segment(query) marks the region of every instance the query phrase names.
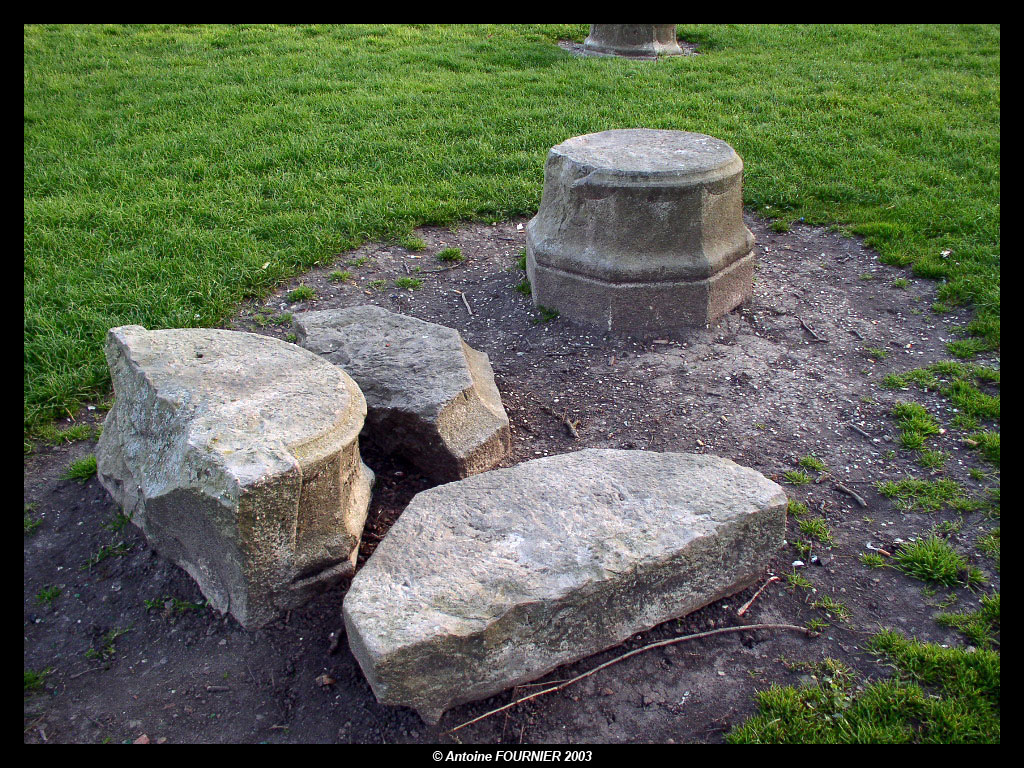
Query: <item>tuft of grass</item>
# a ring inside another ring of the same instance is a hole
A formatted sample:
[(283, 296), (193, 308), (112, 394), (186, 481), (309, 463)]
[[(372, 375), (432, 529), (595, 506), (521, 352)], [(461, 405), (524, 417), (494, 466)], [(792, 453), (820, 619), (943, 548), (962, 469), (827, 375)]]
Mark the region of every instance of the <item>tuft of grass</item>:
[(929, 481), (912, 478), (908, 478), (898, 481), (886, 481), (877, 483), (876, 488), (883, 495), (895, 501), (897, 507), (905, 511), (920, 510), (926, 512), (934, 512), (946, 507), (963, 513), (977, 510), (982, 505), (977, 501), (968, 497), (959, 483), (950, 479), (943, 479)]
[(516, 266), (518, 270), (522, 271), (526, 271), (527, 267), (527, 253), (526, 249), (522, 249), (517, 257), (516, 262)]
[(851, 610), (843, 603), (834, 599), (830, 596), (826, 595), (812, 603), (812, 608), (819, 609), (841, 621), (845, 621), (849, 619), (851, 615)]
[(369, 261), (369, 257), (363, 256), (348, 261), (346, 265), (352, 267), (362, 267)]
[(524, 280), (515, 286), (515, 290), (524, 295), (525, 296), (532, 296), (532, 286), (528, 280)]
[(823, 472), (827, 471), (826, 465), (818, 458), (812, 455), (806, 455), (799, 459), (798, 464), (803, 467), (814, 471)]
[(897, 374), (891, 373), (883, 377), (881, 384), (884, 388), (896, 390), (903, 389), (907, 389), (909, 385), (908, 381), (903, 377)]
[(886, 349), (874, 347), (865, 347), (863, 350), (868, 357), (880, 360), (884, 360), (888, 356), (888, 352)]
[(987, 518), (996, 518), (1000, 517), (1000, 487), (995, 487), (986, 489), (985, 494), (988, 498), (978, 507)]
[(1000, 398), (982, 392), (968, 381), (961, 379), (956, 379), (948, 387), (944, 387), (942, 391), (958, 409), (967, 415), (979, 419), (994, 420), (1000, 418)]
[(983, 339), (973, 337), (946, 343), (946, 347), (948, 352), (955, 357), (962, 359), (970, 359), (983, 352), (991, 350), (991, 345)]
[(790, 231), (790, 223), (781, 219), (777, 219), (771, 222), (770, 228), (773, 232), (780, 233), (786, 233)]
[(808, 508), (804, 503), (790, 499), (787, 504), (787, 515), (795, 517), (801, 517), (809, 514)]
[(38, 690), (44, 686), (46, 678), (53, 673), (53, 667), (48, 667), (40, 671), (24, 669), (24, 692), (28, 692)]
[(330, 273), (329, 278), (332, 282), (343, 282), (351, 280), (353, 276), (351, 272), (347, 270), (336, 270)]
[(100, 638), (98, 646), (94, 646), (88, 649), (85, 653), (86, 658), (96, 660), (101, 660), (105, 661), (113, 658), (116, 654), (115, 642), (121, 636), (130, 632), (132, 628), (130, 627), (124, 629), (111, 629)]
[(945, 538), (954, 533), (958, 533), (963, 529), (964, 521), (961, 516), (954, 520), (945, 520), (940, 522), (933, 527), (933, 531), (935, 534)]
[(946, 541), (934, 535), (902, 545), (893, 556), (897, 568), (909, 575), (924, 581), (936, 583), (949, 587), (962, 583), (968, 583), (971, 569), (965, 558), (954, 550)]
[(312, 300), (316, 295), (315, 291), (311, 286), (301, 285), (286, 295), (286, 300), (290, 303), (302, 302)]
[(63, 592), (59, 586), (51, 585), (40, 590), (34, 597), (36, 603), (43, 606), (51, 606), (60, 595)]
[(892, 287), (898, 289), (902, 290), (906, 290), (909, 286), (909, 281), (903, 278), (899, 278), (894, 280), (891, 284)]
[(1000, 593), (982, 596), (980, 608), (974, 612), (958, 613), (941, 613), (936, 618), (936, 623), (953, 628), (963, 633), (976, 646), (980, 648), (989, 648), (994, 644), (999, 645), (1000, 623)]
[(812, 482), (812, 478), (803, 471), (795, 470), (789, 470), (782, 475), (787, 483), (798, 486), (805, 485)]
[(883, 556), (876, 553), (860, 553), (859, 558), (860, 562), (864, 565), (871, 568), (883, 568), (887, 567), (889, 563)]
[(395, 287), (402, 289), (417, 290), (422, 286), (422, 279), (404, 276), (396, 279), (394, 282)]
[(989, 431), (972, 434), (967, 444), (980, 451), (984, 460), (996, 466), (1000, 466), (1000, 433)]
[(799, 521), (799, 529), (803, 534), (815, 539), (824, 544), (834, 544), (834, 540), (828, 527), (823, 518), (807, 518)]
[(726, 734), (727, 743), (871, 743), (1000, 743), (1000, 655), (985, 648), (972, 652), (926, 644), (886, 630), (870, 639), (866, 649), (894, 667), (893, 679), (857, 685), (853, 672), (822, 675), (816, 684), (800, 687), (774, 685), (756, 695), (759, 712)]
[(985, 535), (978, 539), (977, 548), (987, 556), (991, 558), (995, 561), (995, 568), (999, 572), (1000, 564), (1000, 528), (997, 527)]
[(46, 424), (33, 431), (32, 437), (47, 445), (58, 445), (98, 438), (100, 428), (91, 424), (79, 423), (64, 429), (59, 428), (52, 424)]
[(1000, 371), (980, 365), (959, 363), (955, 361), (941, 361), (926, 368), (910, 370), (902, 374), (888, 374), (882, 381), (883, 386), (890, 389), (908, 389), (913, 383), (925, 390), (938, 391), (948, 399), (960, 411), (954, 419), (954, 426), (964, 429), (974, 429), (978, 419), (994, 420), (1000, 418), (1000, 397), (981, 391), (981, 384), (998, 386), (1000, 382)]
[(74, 480), (83, 484), (96, 475), (97, 469), (97, 464), (95, 454), (90, 454), (87, 456), (72, 462), (68, 467), (62, 477), (67, 480)]
[(452, 247), (441, 250), (436, 257), (438, 261), (447, 263), (464, 261), (465, 257), (462, 253), (460, 248)]
[(387, 281), (383, 279), (377, 279), (368, 283), (367, 287), (373, 290), (384, 290), (387, 286)]
[(190, 611), (201, 611), (206, 606), (202, 603), (197, 603), (166, 595), (162, 597), (153, 599), (144, 599), (143, 603), (147, 611), (159, 609), (165, 609), (172, 616), (178, 616)]
[(951, 421), (952, 426), (960, 430), (968, 432), (977, 430), (979, 426), (979, 423), (977, 419), (966, 414), (960, 413), (956, 413)]
[(42, 519), (33, 516), (32, 513), (34, 509), (34, 505), (26, 505), (24, 512), (24, 535), (29, 536), (34, 535), (37, 530), (42, 524)]
[(900, 440), (904, 447), (911, 450), (918, 450), (923, 448), (925, 439), (940, 432), (939, 424), (920, 404), (912, 402), (904, 402), (896, 405), (892, 411), (897, 420), (897, 425), (901, 432)]
[(812, 582), (799, 572), (795, 571), (787, 575), (786, 580), (789, 587), (793, 589), (813, 590), (813, 586)]
[(400, 244), (409, 251), (418, 252), (425, 250), (427, 246), (424, 240), (418, 237), (410, 235), (406, 235), (399, 239)]
[(121, 532), (127, 524), (131, 521), (130, 517), (122, 512), (116, 512), (107, 523), (102, 524), (102, 527), (110, 532), (117, 533)]
[(550, 322), (558, 318), (560, 314), (558, 310), (553, 308), (547, 307), (539, 304), (536, 308), (539, 314), (538, 317), (533, 318), (532, 322), (535, 324), (545, 323)]
[(917, 461), (920, 466), (926, 469), (940, 469), (945, 465), (949, 458), (948, 454), (941, 451), (937, 451), (928, 449), (922, 449), (918, 452)]
[(98, 551), (87, 559), (85, 563), (81, 566), (81, 570), (90, 570), (95, 566), (112, 556), (123, 556), (131, 549), (122, 542), (118, 542), (111, 545), (102, 545)]

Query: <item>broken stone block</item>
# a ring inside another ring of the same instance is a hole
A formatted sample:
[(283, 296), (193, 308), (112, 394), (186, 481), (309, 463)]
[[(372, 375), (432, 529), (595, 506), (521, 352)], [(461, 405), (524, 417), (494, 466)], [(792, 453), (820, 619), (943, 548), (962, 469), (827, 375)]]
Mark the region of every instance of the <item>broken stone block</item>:
[(215, 609), (232, 614), (246, 628), (258, 627), (353, 573), (374, 475), (361, 461), (357, 439), (365, 418), (365, 402), (355, 383), (343, 371), (298, 346), (269, 337), (225, 330), (179, 329), (149, 331), (140, 326), (125, 326), (109, 331), (105, 350), (116, 396), (97, 447), (98, 480), (144, 533), (153, 547), (188, 572)]
[(557, 309), (562, 317), (607, 331), (649, 336), (709, 324), (736, 307), (751, 293), (754, 267), (754, 238), (742, 220), (742, 160), (726, 142), (701, 134), (666, 130), (628, 129), (607, 131), (572, 138), (552, 148), (546, 161), (544, 189), (538, 213), (527, 225), (527, 270), (535, 305)]
[(435, 723), (449, 707), (486, 697), (544, 675), (552, 669), (619, 644), (633, 634), (691, 612), (748, 586), (759, 577), (770, 557), (784, 543), (786, 499), (783, 489), (757, 472), (716, 456), (589, 448), (493, 471), (418, 493), (353, 580), (342, 607), (350, 646), (380, 703), (414, 707), (427, 722)]
[(344, 369), (358, 384), (366, 398), (368, 413), (363, 436), (389, 453), (400, 453), (431, 478), (446, 482), (490, 469), (504, 457), (510, 445), (509, 421), (498, 392), (487, 355), (468, 347), (454, 329), (368, 305), (343, 309), (298, 313), (293, 319), (300, 344)]
[(678, 43), (675, 24), (591, 24), (588, 36), (584, 43), (584, 48), (588, 53), (619, 56), (631, 58), (656, 58), (660, 56), (682, 55), (683, 51)]

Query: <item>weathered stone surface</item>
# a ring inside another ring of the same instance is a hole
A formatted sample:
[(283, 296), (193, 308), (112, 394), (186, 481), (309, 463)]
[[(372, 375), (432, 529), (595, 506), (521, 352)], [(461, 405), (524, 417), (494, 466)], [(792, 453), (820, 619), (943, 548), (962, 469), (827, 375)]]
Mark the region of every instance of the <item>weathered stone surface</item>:
[(678, 43), (675, 24), (591, 24), (589, 33), (584, 43), (585, 50), (596, 54), (622, 56), (632, 58), (655, 58), (659, 56), (683, 55), (683, 51)]
[(302, 348), (268, 337), (224, 330), (184, 329), (149, 331), (139, 325), (111, 329), (105, 347), (116, 399), (107, 417), (97, 451), (98, 479), (158, 551), (189, 572), (216, 610), (230, 612), (244, 627), (255, 628), (353, 572), (374, 475), (360, 461), (357, 438), (365, 417), (365, 402), (356, 385), (343, 371)]
[(649, 335), (708, 324), (739, 305), (752, 291), (754, 238), (742, 221), (742, 161), (727, 143), (701, 133), (627, 128), (575, 137), (550, 149), (546, 164), (544, 190), (538, 214), (527, 224), (527, 269), (535, 304), (558, 309), (563, 317), (607, 330)]
[(633, 633), (683, 615), (741, 589), (756, 579), (784, 538), (786, 497), (780, 487), (756, 472), (715, 456), (592, 449), (531, 461), (418, 493), (353, 581), (343, 608), (350, 646), (381, 703), (414, 707), (426, 721), (436, 722), (450, 706), (486, 697), (542, 675), (555, 667), (619, 644)]
[(367, 401), (368, 414), (363, 437), (381, 446), (385, 451), (401, 453), (426, 474), (440, 481), (449, 481), (490, 469), (506, 455), (510, 442), (509, 420), (500, 400), (487, 354), (469, 348), (454, 329), (368, 305), (345, 309), (308, 312), (295, 315), (294, 322), (300, 344), (343, 368), (358, 383)]

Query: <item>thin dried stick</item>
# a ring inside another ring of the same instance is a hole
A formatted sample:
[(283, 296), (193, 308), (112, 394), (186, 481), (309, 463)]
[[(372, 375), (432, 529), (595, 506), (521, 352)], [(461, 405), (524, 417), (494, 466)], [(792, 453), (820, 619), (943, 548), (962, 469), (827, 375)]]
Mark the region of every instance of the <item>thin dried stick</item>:
[(798, 317), (798, 319), (802, 327), (813, 336), (815, 340), (819, 342), (827, 342), (827, 339), (823, 338), (816, 333), (803, 319)]
[(452, 290), (458, 294), (459, 294), (470, 316), (472, 316), (473, 312), (466, 296), (463, 292), (455, 289)]
[(849, 495), (862, 507), (867, 507), (868, 505), (866, 501), (861, 496), (851, 489), (840, 483), (836, 482), (835, 484), (836, 488)]
[(577, 430), (578, 421), (574, 422), (569, 419), (566, 410), (562, 416), (563, 423), (567, 428), (573, 438), (578, 440), (580, 436)]
[(755, 600), (756, 600), (769, 584), (775, 581), (780, 581), (779, 577), (773, 575), (772, 577), (768, 579), (762, 587), (753, 595), (751, 599), (744, 604), (737, 612), (737, 616), (742, 616), (749, 608)]
[(75, 679), (84, 675), (91, 672), (96, 671), (103, 669), (103, 666), (98, 666), (74, 674), (69, 676), (69, 679)]
[(847, 424), (848, 428), (849, 427), (863, 436), (869, 439), (873, 439), (871, 435), (864, 430), (853, 424)]
[(578, 431), (579, 420), (573, 421), (568, 418), (567, 410), (563, 411), (563, 414), (560, 415), (548, 406), (542, 406), (543, 409), (554, 417), (558, 418), (567, 429), (574, 439), (580, 439)]
[(606, 668), (646, 651), (656, 648), (719, 634), (767, 629), (793, 630), (812, 636), (818, 634), (804, 627), (787, 624), (753, 624), (751, 625), (726, 627), (674, 638), (649, 644), (616, 657), (586, 672), (559, 684), (520, 698), (461, 724), (447, 731), (449, 734), (527, 701), (561, 690)]

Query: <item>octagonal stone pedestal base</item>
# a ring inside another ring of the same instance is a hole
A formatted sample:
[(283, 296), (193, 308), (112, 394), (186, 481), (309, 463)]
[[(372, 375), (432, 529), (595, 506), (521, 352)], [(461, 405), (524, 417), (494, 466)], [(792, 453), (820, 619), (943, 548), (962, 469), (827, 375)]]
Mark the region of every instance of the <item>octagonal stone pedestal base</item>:
[(675, 24), (591, 24), (589, 34), (584, 43), (584, 51), (592, 54), (633, 58), (656, 58), (660, 56), (684, 55), (677, 41)]
[(527, 225), (527, 271), (536, 305), (557, 309), (564, 318), (612, 332), (652, 335), (710, 324), (740, 304), (751, 292), (755, 260), (753, 254), (754, 238), (742, 221), (742, 161), (727, 143), (703, 134), (645, 129), (611, 130), (570, 139), (550, 150), (545, 169), (545, 186), (538, 215)]

